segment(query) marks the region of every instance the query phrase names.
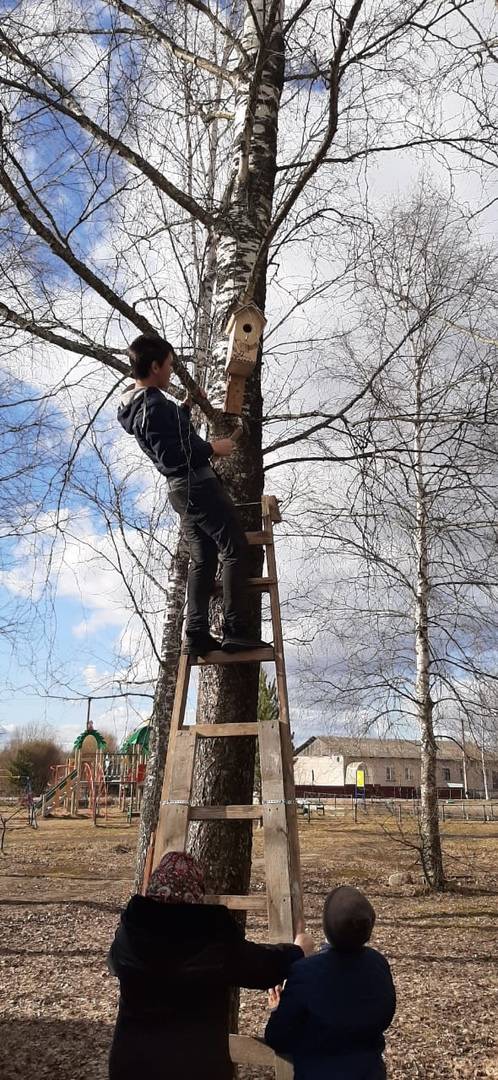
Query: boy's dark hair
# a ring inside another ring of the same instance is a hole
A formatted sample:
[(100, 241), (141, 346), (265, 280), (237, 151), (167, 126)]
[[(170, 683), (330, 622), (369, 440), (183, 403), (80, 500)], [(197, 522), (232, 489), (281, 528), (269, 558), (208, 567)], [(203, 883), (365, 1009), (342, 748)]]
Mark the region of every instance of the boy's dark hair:
[(158, 335), (144, 334), (136, 338), (128, 347), (127, 354), (130, 360), (132, 375), (138, 379), (146, 378), (150, 375), (153, 361), (162, 366), (168, 355), (174, 353), (173, 345)]
[(323, 915), (323, 928), (327, 939), (338, 951), (353, 951), (362, 947), (371, 937), (376, 917), (374, 909), (364, 894), (355, 888), (348, 886), (340, 886), (330, 892), (325, 901)]

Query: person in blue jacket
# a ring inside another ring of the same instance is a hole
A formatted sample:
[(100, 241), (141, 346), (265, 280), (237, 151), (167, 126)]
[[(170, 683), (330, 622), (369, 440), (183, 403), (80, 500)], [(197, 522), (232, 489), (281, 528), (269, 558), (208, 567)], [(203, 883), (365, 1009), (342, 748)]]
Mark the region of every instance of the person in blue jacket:
[(375, 911), (366, 897), (354, 887), (340, 886), (327, 895), (324, 907), (323, 925), (328, 944), (322, 951), (293, 964), (283, 991), (278, 987), (270, 993), (270, 1005), (273, 1009), (265, 1033), (265, 1040), (277, 1053), (293, 1059), (295, 1080), (385, 1080), (386, 1071), (383, 1059), (384, 1033), (393, 1020), (396, 1006), (395, 990), (388, 961), (379, 952), (367, 946), (375, 923)]

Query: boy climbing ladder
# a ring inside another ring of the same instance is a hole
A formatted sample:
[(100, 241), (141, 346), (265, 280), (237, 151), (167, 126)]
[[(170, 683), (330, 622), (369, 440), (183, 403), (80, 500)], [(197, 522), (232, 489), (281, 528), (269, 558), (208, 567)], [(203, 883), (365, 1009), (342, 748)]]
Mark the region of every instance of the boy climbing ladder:
[[(246, 609), (248, 562), (248, 544), (234, 505), (211, 466), (211, 458), (228, 456), (234, 452), (236, 443), (228, 437), (207, 442), (197, 434), (190, 421), (190, 402), (188, 398), (180, 405), (166, 396), (173, 364), (174, 349), (166, 340), (150, 335), (141, 335), (132, 342), (128, 350), (135, 385), (124, 392), (117, 418), (127, 434), (134, 435), (139, 445), (167, 480), (171, 505), (180, 516), (190, 552), (187, 596), (188, 600), (185, 652), (192, 656), (202, 656), (220, 648), (229, 653), (261, 648), (265, 643), (249, 638), (246, 623)], [(208, 621), (209, 601), (214, 584), (219, 555), (222, 565), (224, 629), (222, 642), (211, 636)]]

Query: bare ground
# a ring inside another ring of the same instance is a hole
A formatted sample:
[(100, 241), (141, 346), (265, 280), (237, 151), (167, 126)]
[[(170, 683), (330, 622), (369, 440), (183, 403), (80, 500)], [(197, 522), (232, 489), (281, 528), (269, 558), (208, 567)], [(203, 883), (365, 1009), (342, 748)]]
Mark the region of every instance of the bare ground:
[[(319, 944), (321, 902), (326, 891), (336, 883), (355, 883), (366, 890), (378, 913), (374, 945), (385, 952), (393, 968), (398, 994), (398, 1013), (388, 1037), (388, 1063), (390, 1080), (487, 1080), (498, 1077), (497, 1011), (498, 823), (447, 822), (443, 827), (447, 870), (453, 880), (451, 892), (436, 896), (426, 895), (420, 884), (391, 889), (386, 882), (392, 871), (414, 868), (413, 851), (400, 843), (393, 821), (360, 817), (358, 824), (331, 814), (324, 819), (300, 823), (307, 923)], [(106, 1080), (106, 1063), (117, 1001), (117, 986), (106, 970), (105, 958), (122, 905), (130, 891), (136, 829), (115, 818), (95, 829), (87, 819), (43, 821), (37, 831), (22, 827), (7, 833), (4, 853), (0, 858), (0, 1080)], [(261, 1034), (266, 1018), (265, 996), (246, 991), (242, 999), (241, 1032)], [(254, 886), (262, 885), (261, 836), (256, 834)], [(247, 932), (257, 938), (264, 934), (263, 920), (253, 917)], [(263, 1071), (240, 1070), (241, 1080), (265, 1076)]]

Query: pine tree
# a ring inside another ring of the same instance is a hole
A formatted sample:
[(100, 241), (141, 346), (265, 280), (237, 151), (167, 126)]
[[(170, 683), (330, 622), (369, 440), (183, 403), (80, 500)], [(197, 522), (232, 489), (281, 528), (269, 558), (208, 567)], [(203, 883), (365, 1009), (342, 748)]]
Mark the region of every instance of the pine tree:
[[(279, 716), (279, 707), (276, 683), (274, 679), (269, 681), (265, 671), (261, 668), (259, 678), (258, 706), (257, 717), (257, 721), (267, 721), (278, 720)], [(259, 755), (259, 745), (257, 745), (256, 750), (254, 781), (254, 791), (260, 802), (262, 796), (260, 758)]]

